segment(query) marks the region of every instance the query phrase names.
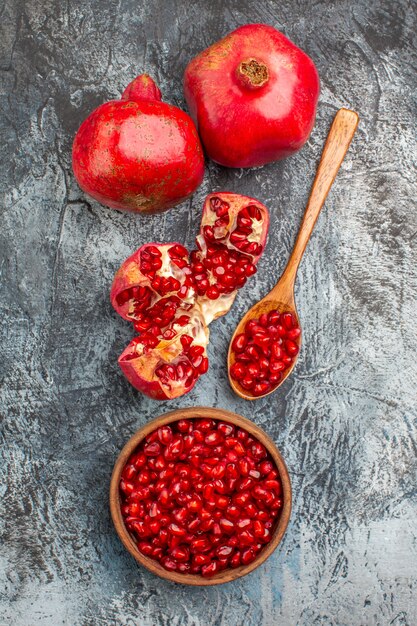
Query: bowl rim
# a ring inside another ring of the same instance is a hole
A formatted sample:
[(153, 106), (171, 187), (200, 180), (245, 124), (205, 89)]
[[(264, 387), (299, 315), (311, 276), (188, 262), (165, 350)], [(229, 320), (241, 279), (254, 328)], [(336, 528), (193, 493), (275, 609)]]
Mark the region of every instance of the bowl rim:
[[(113, 523), (120, 539), (125, 547), (134, 559), (154, 574), (175, 583), (197, 586), (210, 586), (230, 582), (248, 574), (258, 568), (275, 550), (283, 538), (289, 522), (292, 505), (292, 495), (291, 482), (286, 464), (280, 452), (270, 437), (259, 427), (255, 423), (240, 415), (224, 409), (205, 407), (188, 407), (167, 412), (149, 421), (130, 437), (122, 449), (114, 465), (110, 483), (110, 510)], [(200, 419), (200, 418), (220, 420), (232, 423), (246, 430), (257, 439), (266, 447), (278, 469), (282, 483), (283, 493), (283, 507), (278, 523), (270, 540), (251, 563), (234, 568), (228, 568), (208, 579), (196, 574), (189, 574), (166, 570), (159, 562), (141, 553), (125, 526), (121, 510), (121, 503), (119, 491), (119, 484), (122, 472), (130, 455), (142, 440), (146, 436), (161, 426), (183, 419)]]

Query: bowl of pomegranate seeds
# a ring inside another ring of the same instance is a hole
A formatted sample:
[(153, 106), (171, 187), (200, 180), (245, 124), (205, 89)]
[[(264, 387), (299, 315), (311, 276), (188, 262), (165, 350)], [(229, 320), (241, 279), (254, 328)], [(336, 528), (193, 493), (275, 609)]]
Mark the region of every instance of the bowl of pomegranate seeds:
[(155, 574), (175, 582), (193, 585), (214, 585), (228, 582), (247, 574), (263, 563), (279, 545), (287, 527), (291, 510), (291, 483), (284, 460), (273, 442), (260, 428), (244, 417), (222, 409), (198, 407), (172, 411), (153, 420), (140, 429), (127, 443), (116, 461), (110, 485), (110, 509), (115, 528), (123, 544), (135, 559)]

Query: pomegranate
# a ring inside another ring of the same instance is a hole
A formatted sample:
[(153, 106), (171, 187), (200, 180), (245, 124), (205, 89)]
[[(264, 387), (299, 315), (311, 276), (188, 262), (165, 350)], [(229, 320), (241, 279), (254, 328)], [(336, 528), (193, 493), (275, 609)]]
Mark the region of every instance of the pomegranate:
[(314, 125), (319, 89), (319, 77), (313, 61), (281, 33), (271, 26), (260, 24), (248, 24), (237, 29), (202, 52), (190, 62), (185, 71), (184, 82), (185, 97), (191, 114), (197, 125), (204, 146), (209, 157), (220, 164), (230, 167), (246, 167), (259, 166), (288, 156), (299, 150), (307, 140)]
[(129, 458), (123, 470), (120, 482), (121, 510), (126, 527), (143, 554), (158, 561), (167, 570), (210, 577), (227, 568), (235, 568), (252, 562), (271, 538), (283, 506), (282, 484), (277, 468), (265, 447), (246, 431), (216, 419), (184, 419), (162, 426), (144, 439)]
[(209, 369), (206, 349), (209, 338), (208, 323), (229, 311), (238, 290), (256, 270), (256, 265), (265, 246), (269, 223), (269, 214), (265, 206), (249, 197), (223, 192), (209, 195), (206, 199), (196, 249), (189, 253), (185, 247), (178, 243), (161, 244), (157, 243), (145, 244), (124, 262), (116, 274), (110, 294), (112, 305), (123, 318), (132, 322), (139, 335), (132, 341), (119, 358), (120, 367), (132, 385), (152, 398), (162, 400), (178, 397), (191, 390), (197, 379)]
[(262, 314), (259, 319), (253, 319), (248, 322), (243, 333), (236, 336), (232, 344), (232, 363), (230, 371), (231, 376), (246, 390), (257, 396), (263, 395), (273, 390), (281, 381), (282, 373), (292, 365), (295, 357), (299, 351), (301, 335), (301, 330), (294, 316), (290, 313), (275, 310)]
[(107, 102), (94, 110), (82, 124), (75, 137), (73, 145), (73, 170), (80, 187), (91, 196), (104, 204), (116, 209), (147, 213), (161, 212), (179, 203), (192, 194), (201, 183), (204, 175), (204, 159), (202, 149), (194, 123), (187, 114), (175, 106), (161, 102), (161, 93), (152, 79), (145, 73), (133, 80), (124, 91), (120, 100)]

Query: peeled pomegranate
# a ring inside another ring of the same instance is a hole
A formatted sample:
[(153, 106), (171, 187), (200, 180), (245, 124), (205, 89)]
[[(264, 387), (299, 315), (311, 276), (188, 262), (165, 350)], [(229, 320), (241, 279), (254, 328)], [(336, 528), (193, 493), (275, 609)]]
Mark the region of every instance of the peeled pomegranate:
[(128, 346), (119, 358), (119, 366), (133, 386), (154, 399), (163, 400), (178, 397), (191, 390), (197, 379), (209, 369), (206, 349), (209, 338), (208, 323), (228, 312), (236, 296), (237, 291), (256, 270), (256, 265), (264, 249), (269, 225), (269, 213), (265, 206), (252, 198), (230, 193), (216, 193), (208, 195), (205, 201), (199, 235), (196, 240), (197, 248), (190, 253), (180, 243), (161, 244), (157, 243), (145, 244), (124, 262), (115, 276), (110, 295), (113, 307), (125, 319), (131, 321), (139, 334)]
[(92, 197), (112, 208), (144, 213), (154, 213), (161, 212), (179, 203), (192, 194), (201, 183), (204, 175), (204, 157), (195, 125), (187, 114), (175, 106), (161, 102), (161, 93), (152, 79), (145, 73), (133, 80), (124, 91), (120, 100), (107, 102), (94, 110), (82, 124), (75, 137), (73, 145), (73, 170), (80, 187)]
[(144, 439), (130, 456), (123, 470), (120, 485), (121, 510), (126, 528), (143, 554), (160, 562), (164, 569), (209, 577), (228, 568), (234, 568), (251, 563), (271, 539), (283, 507), (283, 489), (278, 469), (264, 445), (254, 438), (245, 430), (226, 422), (209, 419), (183, 419), (168, 425), (163, 425)]
[(273, 27), (262, 24), (248, 24), (237, 29), (202, 52), (190, 62), (185, 71), (184, 82), (185, 95), (192, 117), (196, 121), (203, 144), (209, 157), (220, 164), (230, 167), (244, 167), (259, 166), (288, 156), (299, 150), (307, 140), (314, 125), (319, 89), (319, 77), (313, 61), (300, 49)]

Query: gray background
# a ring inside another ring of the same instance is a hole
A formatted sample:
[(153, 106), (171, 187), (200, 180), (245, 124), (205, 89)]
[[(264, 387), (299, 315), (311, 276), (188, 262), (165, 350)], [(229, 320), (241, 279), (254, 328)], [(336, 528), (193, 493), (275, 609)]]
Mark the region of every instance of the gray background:
[[(214, 2), (7, 0), (1, 3), (1, 173), (3, 194), (1, 228), (1, 315), (2, 509), (2, 624), (25, 625), (261, 626), (285, 625), (416, 624), (416, 352), (417, 224), (414, 176), (415, 5), (410, 1), (242, 1)], [(182, 72), (193, 55), (237, 26), (255, 20), (277, 26), (313, 57), (321, 74), (322, 88), (316, 126), (306, 147), (292, 159), (255, 170), (228, 170), (208, 162), (203, 184), (192, 200), (160, 216), (143, 218), (112, 211), (87, 198), (76, 185), (70, 164), (71, 141), (80, 123), (95, 106), (118, 95), (134, 76), (145, 70), (158, 81), (166, 100), (183, 107)], [(164, 411), (195, 404), (229, 408), (254, 420), (274, 438), (288, 462), (294, 489), (294, 511), (284, 542), (266, 564), (247, 578), (222, 587), (201, 590), (177, 586), (156, 578), (135, 564), (116, 537), (109, 518), (107, 493), (112, 465), (125, 440), (143, 423)], [(212, 325), (211, 368), (189, 395), (164, 405), (144, 397), (128, 386), (115, 359), (132, 337), (132, 327), (113, 312), (108, 297), (113, 274), (124, 259), (143, 242), (177, 240), (191, 246), (199, 224), (203, 198), (211, 190), (228, 190), (256, 196), (272, 210), (269, 243), (256, 275), (241, 293), (229, 315)], [(294, 375), (276, 394), (251, 404), (237, 398), (227, 384), (225, 362), (229, 338), (243, 312), (273, 285), (291, 250), (327, 130), (337, 109), (345, 105), (360, 112), (360, 127), (320, 219), (299, 272), (296, 295), (304, 331), (304, 346)]]

